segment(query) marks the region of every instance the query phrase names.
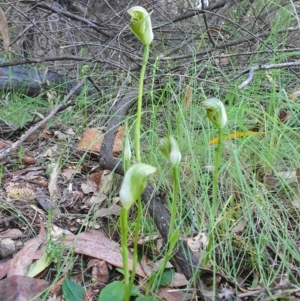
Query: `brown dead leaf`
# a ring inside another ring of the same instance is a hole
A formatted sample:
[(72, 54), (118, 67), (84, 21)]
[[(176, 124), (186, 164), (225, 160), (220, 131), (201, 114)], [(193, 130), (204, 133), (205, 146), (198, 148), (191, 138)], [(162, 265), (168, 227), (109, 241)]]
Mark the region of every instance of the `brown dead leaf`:
[(0, 8), (0, 31), (2, 35), (3, 43), (4, 50), (6, 54), (8, 54), (9, 48), (10, 39), (9, 36), (9, 30), (7, 20), (5, 15), (1, 7)]
[(190, 106), (192, 102), (193, 91), (191, 87), (189, 86), (187, 86), (185, 94), (185, 99), (184, 101), (185, 109), (188, 109)]
[(88, 199), (86, 200), (85, 205), (86, 207), (90, 208), (93, 204), (97, 204), (99, 207), (107, 198), (108, 197), (103, 195), (97, 196), (94, 195), (92, 196)]
[(58, 145), (56, 144), (54, 145), (48, 149), (47, 149), (43, 155), (44, 157), (48, 157), (51, 158), (53, 154), (57, 153), (58, 149)]
[(82, 183), (81, 187), (82, 191), (84, 194), (88, 194), (93, 193), (97, 191), (97, 184), (94, 182), (90, 180), (88, 180), (84, 183)]
[(111, 191), (111, 187), (113, 182), (113, 174), (112, 172), (108, 170), (104, 170), (101, 177), (98, 187), (97, 192), (101, 192), (102, 194), (106, 195)]
[(61, 174), (63, 176), (67, 179), (69, 180), (73, 178), (76, 174), (80, 174), (80, 167), (75, 169), (74, 169), (71, 167), (64, 169)]
[(4, 231), (3, 230), (0, 234), (0, 239), (7, 238), (17, 239), (21, 237), (22, 236), (22, 232), (18, 229), (14, 228), (15, 229), (8, 229)]
[(7, 148), (11, 145), (10, 144), (2, 140), (0, 140), (0, 150), (2, 150)]
[(115, 137), (113, 148), (113, 156), (117, 157), (118, 156), (121, 154), (122, 150), (123, 140), (125, 133), (125, 128), (122, 126), (121, 125), (118, 129), (117, 133)]
[(51, 198), (55, 197), (57, 193), (57, 179), (59, 172), (59, 159), (56, 164), (53, 167), (50, 177), (48, 185), (48, 188), (50, 195)]
[(93, 181), (94, 182), (98, 185), (100, 184), (101, 179), (103, 172), (104, 171), (99, 171), (101, 172), (96, 172), (91, 174), (89, 178), (89, 180)]
[(246, 219), (242, 219), (234, 228), (233, 226), (232, 233), (238, 233), (243, 232), (247, 224), (247, 220)]
[(0, 262), (0, 279), (2, 279), (6, 276), (8, 271), (10, 267), (10, 265), (11, 259), (10, 259), (5, 262)]
[(113, 204), (108, 208), (102, 208), (96, 211), (95, 216), (96, 217), (105, 217), (113, 215), (118, 216), (120, 216), (121, 208), (120, 206), (116, 204), (116, 201), (113, 201)]
[(291, 118), (292, 114), (289, 112), (285, 110), (281, 110), (279, 113), (278, 117), (281, 122), (283, 123), (287, 123), (287, 121)]
[(172, 281), (169, 285), (171, 287), (181, 287), (185, 286), (189, 284), (189, 282), (186, 278), (185, 275), (184, 275), (180, 273), (174, 273)]
[(297, 99), (300, 95), (300, 90), (297, 90), (292, 92), (288, 95), (288, 99), (291, 101), (293, 101)]
[(204, 230), (202, 231), (201, 231), (195, 236), (187, 239), (187, 243), (190, 248), (194, 254), (197, 258), (200, 256), (201, 250), (203, 250), (208, 244), (208, 239), (207, 232), (208, 231)]
[(32, 278), (25, 276), (15, 275), (0, 281), (0, 292), (1, 300), (9, 301), (24, 300), (33, 300), (37, 301), (42, 300), (39, 298), (33, 298), (37, 295), (46, 289), (50, 285), (47, 281), (39, 279)]
[[(151, 276), (154, 272), (158, 271), (161, 265), (163, 260), (164, 260), (163, 258), (155, 262), (154, 262), (151, 260), (146, 256), (144, 256), (140, 262), (143, 269), (147, 276)], [(166, 266), (166, 268), (171, 268), (173, 267), (171, 263), (169, 261)]]
[(51, 289), (50, 292), (51, 295), (56, 295), (60, 293), (62, 289), (62, 284), (64, 280), (64, 278), (62, 278), (60, 279), (53, 284)]
[(193, 295), (184, 291), (177, 291), (171, 290), (168, 288), (160, 288), (158, 292), (158, 296), (164, 300), (169, 301), (183, 301), (194, 300)]
[(26, 164), (27, 165), (32, 165), (36, 163), (37, 161), (35, 158), (27, 156), (26, 156), (21, 159), (22, 163)]
[(45, 240), (46, 236), (43, 234), (39, 234), (39, 235), (34, 238), (33, 238), (27, 242), (23, 248), (14, 256), (10, 264), (10, 268), (7, 275), (9, 277), (11, 277), (15, 275), (19, 275), (23, 276), (27, 275), (28, 269), (29, 267), (32, 263), (34, 257), (37, 250), (40, 246)]
[(101, 144), (104, 138), (104, 133), (101, 131), (96, 129), (96, 128), (93, 128), (86, 130), (83, 134), (79, 142), (77, 147), (81, 150), (99, 152), (100, 150)]
[(91, 276), (95, 284), (99, 284), (102, 285), (107, 283), (109, 279), (109, 271), (107, 265), (107, 264), (105, 261), (97, 259), (91, 259), (88, 263), (88, 267), (91, 267)]
[[(114, 266), (122, 268), (123, 266), (122, 256), (120, 252), (120, 246), (117, 242), (113, 241), (106, 237), (103, 233), (99, 231), (94, 230), (92, 231), (83, 232), (76, 236), (68, 236), (65, 243), (66, 247), (70, 247), (75, 244), (74, 252), (103, 260), (113, 265)], [(146, 276), (140, 264), (138, 263), (136, 272), (138, 276), (144, 277)], [(129, 267), (133, 266), (132, 265), (132, 257), (130, 254), (129, 259)]]

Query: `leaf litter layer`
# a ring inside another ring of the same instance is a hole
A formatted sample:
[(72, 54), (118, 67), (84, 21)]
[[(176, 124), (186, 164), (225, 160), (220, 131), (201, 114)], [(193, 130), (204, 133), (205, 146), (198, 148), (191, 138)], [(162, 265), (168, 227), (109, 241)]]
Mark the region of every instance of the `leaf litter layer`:
[[(224, 145), (219, 178), (220, 194), (214, 220), (214, 242), (208, 267), (199, 269), (202, 275), (194, 274), (187, 287), (185, 280), (178, 284), (176, 295), (167, 284), (166, 291), (156, 293), (164, 300), (196, 300), (196, 292), (204, 298), (212, 298), (211, 280), (215, 277), (218, 297), (259, 300), (297, 297), (299, 278), (299, 142), (298, 66), (255, 71), (252, 79), (242, 91), (237, 88), (245, 81), (249, 67), (294, 62), (298, 57), (298, 3), (279, 1), (241, 1), (211, 2), (205, 13), (206, 22), (202, 11), (177, 0), (176, 4), (160, 4), (148, 3), (147, 11), (152, 11), (155, 38), (150, 55), (151, 66), (148, 70), (144, 103), (142, 144), (144, 161), (159, 168), (161, 176), (153, 180), (165, 200), (165, 206), (170, 209), (169, 198), (171, 180), (167, 175), (168, 166), (164, 162), (157, 148), (158, 139), (168, 134), (175, 135), (183, 156), (179, 213), (180, 232), (201, 264), (206, 255), (208, 221), (212, 221), (211, 202), (212, 174), (215, 146), (211, 141), (217, 136), (216, 130), (209, 125), (199, 102), (207, 98), (218, 97), (225, 103), (228, 119)], [(15, 243), (16, 262), (23, 249), (34, 241), (41, 229), (40, 217), (46, 226), (47, 240), (39, 249), (28, 251), (28, 259), (35, 260), (43, 267), (39, 275), (27, 280), (36, 284), (36, 295), (45, 289), (45, 283), (38, 283), (39, 277), (54, 286), (39, 298), (61, 298), (62, 291), (67, 301), (70, 286), (78, 284), (84, 289), (85, 299), (96, 300), (102, 288), (114, 280), (122, 280), (121, 263), (112, 262), (105, 257), (91, 263), (97, 252), (90, 253), (95, 244), (87, 243), (85, 252), (67, 248), (68, 239), (77, 239), (96, 230), (97, 235), (106, 235), (113, 245), (120, 241), (118, 222), (120, 207), (118, 196), (121, 179), (112, 173), (98, 169), (97, 137), (92, 135), (83, 148), (77, 146), (88, 128), (107, 133), (116, 130), (106, 127), (118, 98), (135, 87), (140, 65), (140, 50), (133, 35), (124, 26), (128, 21), (125, 5), (115, 1), (109, 6), (95, 1), (67, 3), (61, 7), (57, 2), (20, 1), (15, 7), (4, 1), (2, 7), (9, 24), (11, 54), (6, 63), (17, 61), (21, 64), (28, 62), (38, 63), (33, 67), (46, 73), (48, 68), (68, 76), (72, 81), (74, 77), (83, 80), (84, 88), (71, 104), (1, 160), (1, 227), (3, 231), (20, 229), (23, 237), (15, 238), (9, 232), (5, 235)], [(51, 85), (42, 79), (40, 97), (30, 98), (10, 87), (10, 94), (4, 93), (0, 113), (2, 128), (14, 130), (1, 132), (3, 149), (19, 139), (20, 135), (50, 111), (64, 98), (60, 90), (51, 91)], [(140, 262), (142, 270), (158, 261), (164, 244), (145, 207), (140, 249), (145, 258)], [(21, 284), (25, 279), (11, 275), (3, 281), (15, 281), (21, 294), (27, 294)], [(107, 244), (105, 256), (117, 259)], [(192, 284), (200, 278), (202, 287), (195, 291)], [(27, 276), (30, 262), (17, 275)], [(142, 279), (135, 278), (141, 292), (145, 289)], [(46, 253), (52, 263), (48, 266), (41, 260)], [(0, 288), (4, 294), (11, 288), (4, 283)], [(133, 209), (131, 215), (133, 228), (136, 213)], [(134, 113), (130, 109), (126, 119), (131, 120)], [(264, 133), (260, 136), (235, 133)], [(71, 279), (72, 283), (62, 284), (64, 278)], [(9, 255), (3, 269), (10, 265)], [(96, 12), (103, 9), (106, 13), (100, 16)], [(144, 237), (151, 237), (145, 243)]]

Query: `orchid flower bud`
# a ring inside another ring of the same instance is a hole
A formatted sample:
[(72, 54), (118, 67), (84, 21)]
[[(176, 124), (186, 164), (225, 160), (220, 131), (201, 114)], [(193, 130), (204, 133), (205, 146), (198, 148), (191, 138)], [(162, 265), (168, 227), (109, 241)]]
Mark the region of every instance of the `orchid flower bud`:
[(202, 102), (203, 105), (206, 110), (207, 116), (219, 129), (223, 129), (227, 122), (227, 117), (224, 105), (223, 104), (219, 99), (215, 98), (211, 98)]
[(142, 163), (137, 163), (132, 165), (125, 174), (121, 187), (119, 195), (120, 195), (120, 200), (122, 205), (124, 209), (128, 210), (141, 195), (146, 187), (147, 182), (146, 177), (156, 171), (155, 167)]
[(173, 167), (178, 165), (180, 163), (181, 159), (181, 154), (177, 143), (174, 137), (170, 136), (169, 136), (160, 140), (160, 144), (159, 147), (164, 156), (169, 160)]
[(130, 26), (131, 30), (144, 46), (149, 46), (151, 43), (153, 39), (153, 34), (150, 15), (143, 7), (139, 6), (134, 6), (127, 11), (131, 17)]

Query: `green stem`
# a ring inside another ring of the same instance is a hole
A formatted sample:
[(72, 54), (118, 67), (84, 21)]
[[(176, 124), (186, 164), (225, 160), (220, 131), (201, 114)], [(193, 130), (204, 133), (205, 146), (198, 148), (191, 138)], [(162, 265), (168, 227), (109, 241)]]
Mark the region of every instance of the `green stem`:
[(215, 158), (215, 162), (213, 178), (213, 200), (212, 207), (214, 215), (216, 213), (218, 194), (218, 184), (219, 168), (221, 155), (222, 145), (222, 129), (219, 129), (218, 142), (218, 144)]
[(127, 210), (123, 208), (121, 210), (121, 221), (120, 225), (121, 231), (122, 254), (123, 261), (124, 279), (125, 288), (124, 291), (124, 301), (129, 301), (130, 297), (131, 289), (130, 278), (129, 269), (128, 256), (129, 258), (128, 245), (127, 237), (128, 227), (128, 210)]
[(168, 236), (169, 240), (170, 240), (172, 233), (173, 235), (175, 224), (175, 220), (177, 208), (178, 199), (179, 185), (179, 166), (177, 165), (172, 168), (173, 180), (173, 199), (171, 213), (169, 231)]
[(137, 251), (138, 246), (138, 242), (140, 226), (142, 214), (142, 205), (141, 198), (140, 196), (137, 202), (137, 215), (135, 228), (134, 239), (134, 246), (133, 257), (132, 272), (130, 282), (131, 289), (133, 285), (136, 273), (136, 270), (138, 258), (138, 249)]
[(219, 129), (218, 142), (218, 144), (215, 158), (215, 162), (213, 178), (213, 191), (212, 195), (213, 197), (211, 211), (210, 227), (209, 236), (209, 241), (206, 250), (206, 255), (203, 263), (205, 268), (208, 265), (211, 251), (214, 244), (214, 238), (215, 218), (217, 209), (218, 201), (218, 183), (219, 169), (220, 161), (222, 150), (222, 129)]
[(143, 88), (145, 72), (149, 56), (149, 46), (144, 46), (144, 52), (142, 66), (140, 76), (139, 87), (138, 94), (137, 115), (136, 119), (135, 136), (134, 142), (135, 142), (136, 161), (137, 163), (141, 162), (140, 145), (140, 134), (141, 122), (142, 104)]
[(151, 286), (155, 285), (155, 278), (159, 281), (166, 267), (167, 263), (173, 255), (173, 251), (178, 240), (179, 236), (179, 231), (177, 230), (174, 232), (176, 216), (177, 207), (178, 199), (178, 195), (180, 188), (179, 170), (179, 166), (177, 165), (173, 166), (172, 170), (173, 180), (173, 196), (170, 221), (168, 236), (168, 242), (167, 251), (164, 257), (164, 259), (158, 271), (157, 272), (157, 276), (156, 278), (153, 274), (150, 278), (150, 285), (147, 286), (146, 295), (146, 297), (149, 293)]

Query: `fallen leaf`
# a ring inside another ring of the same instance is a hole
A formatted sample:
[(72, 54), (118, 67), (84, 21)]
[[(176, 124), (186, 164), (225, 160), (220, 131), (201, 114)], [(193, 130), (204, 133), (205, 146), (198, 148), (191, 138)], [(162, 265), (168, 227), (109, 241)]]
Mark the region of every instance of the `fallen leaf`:
[(91, 268), (91, 276), (94, 283), (103, 285), (107, 283), (109, 279), (109, 271), (107, 265), (107, 264), (105, 261), (97, 259), (91, 259), (88, 263), (88, 267)]
[(87, 205), (84, 205), (88, 207), (88, 208), (92, 206), (93, 204), (97, 204), (99, 207), (107, 198), (107, 196), (103, 195), (98, 196), (98, 195), (96, 196), (94, 195), (89, 198), (91, 199), (87, 199), (85, 204)]
[(48, 282), (44, 280), (31, 278), (26, 276), (15, 275), (0, 281), (0, 292), (1, 300), (5, 301), (28, 300), (32, 300), (37, 301), (42, 300), (39, 298), (33, 298), (37, 295), (43, 291), (49, 286)]
[(189, 86), (187, 86), (185, 94), (185, 98), (184, 103), (185, 109), (188, 109), (190, 106), (192, 102), (193, 91), (191, 87)]
[(96, 129), (97, 128), (92, 128), (87, 130), (83, 133), (83, 134), (78, 144), (78, 149), (88, 151), (92, 151), (99, 152), (100, 150), (101, 144), (104, 138), (104, 134), (103, 132)]
[(81, 184), (81, 188), (83, 193), (86, 194), (88, 194), (93, 193), (97, 191), (97, 184), (94, 182), (90, 180), (85, 181), (87, 182)]
[[(52, 285), (50, 292), (50, 294), (55, 295), (59, 294), (60, 293), (62, 288), (62, 284), (64, 280), (64, 278), (62, 278), (60, 279), (53, 284)], [(47, 301), (49, 301), (48, 299)]]
[(10, 259), (5, 262), (0, 262), (0, 279), (2, 279), (6, 276), (8, 271), (10, 267), (11, 259)]
[(293, 101), (297, 99), (300, 95), (300, 90), (297, 90), (292, 92), (288, 95), (288, 99), (291, 101)]
[(96, 172), (91, 174), (89, 178), (89, 180), (95, 182), (98, 186), (100, 183), (101, 179), (103, 172), (104, 171), (99, 171), (101, 172)]
[(158, 291), (158, 296), (162, 299), (168, 301), (183, 301), (194, 300), (193, 295), (184, 291), (178, 291), (170, 290), (170, 288), (160, 288)]
[[(74, 244), (74, 252), (103, 260), (113, 265), (114, 266), (122, 268), (123, 264), (122, 256), (120, 252), (120, 246), (117, 242), (113, 241), (108, 238), (100, 231), (93, 230), (91, 231), (83, 232), (76, 236), (69, 236), (66, 238), (65, 245), (66, 247), (70, 247)], [(138, 264), (136, 272), (138, 276), (144, 277), (146, 276), (139, 262)], [(132, 267), (132, 257), (130, 254), (128, 259), (129, 267)]]
[(97, 192), (101, 192), (102, 194), (106, 195), (111, 191), (111, 187), (113, 183), (113, 174), (112, 172), (108, 170), (104, 170), (101, 177), (97, 190)]
[(171, 287), (180, 287), (185, 286), (189, 284), (189, 282), (186, 278), (185, 275), (184, 275), (180, 273), (174, 273), (172, 280), (172, 282), (168, 285)]
[(32, 165), (36, 163), (37, 161), (35, 158), (27, 156), (26, 156), (21, 159), (22, 163), (26, 164), (27, 165)]
[[(161, 266), (163, 260), (164, 260), (163, 258), (155, 262), (154, 262), (147, 257), (148, 256), (143, 256), (142, 260), (140, 262), (142, 267), (144, 271), (148, 277), (152, 275), (154, 272), (158, 271)], [(167, 262), (166, 268), (168, 269), (173, 267), (171, 263), (169, 262)]]
[(0, 239), (7, 238), (17, 239), (21, 237), (22, 236), (22, 232), (18, 229), (14, 228), (12, 229), (8, 229), (4, 231), (0, 232)]
[(247, 224), (247, 220), (246, 219), (242, 219), (234, 228), (233, 226), (232, 233), (236, 233), (243, 232)]
[(45, 251), (43, 255), (30, 266), (29, 271), (27, 275), (28, 276), (33, 278), (34, 277), (43, 271), (52, 263), (52, 259), (51, 258), (46, 251)]
[(4, 50), (6, 54), (8, 54), (9, 48), (9, 41), (10, 43), (9, 34), (9, 30), (7, 20), (5, 15), (1, 7), (0, 8), (0, 31), (2, 35), (3, 43)]
[(35, 253), (40, 246), (45, 240), (46, 236), (43, 234), (39, 234), (39, 235), (35, 237), (28, 241), (22, 249), (13, 257), (11, 262), (10, 264), (10, 268), (8, 272), (7, 277), (11, 277), (15, 275), (19, 275), (23, 276), (27, 275), (27, 274), (29, 267), (32, 263)]
[(69, 180), (73, 178), (76, 174), (80, 174), (80, 168), (74, 169), (70, 167), (68, 168), (63, 170), (61, 174), (63, 176), (67, 179)]
[(122, 150), (123, 143), (123, 139), (125, 134), (125, 128), (122, 126), (119, 127), (114, 140), (113, 148), (112, 153), (113, 151), (113, 156), (117, 157), (118, 156), (121, 154)]
[(59, 172), (59, 159), (56, 164), (53, 167), (50, 177), (49, 181), (48, 188), (50, 195), (50, 197), (51, 199), (55, 197), (57, 193), (57, 179)]
[(208, 241), (207, 230), (205, 229), (201, 231), (194, 237), (190, 238), (187, 239), (187, 243), (191, 250), (197, 258), (199, 258), (201, 250), (203, 250), (208, 245)]
[[(262, 136), (265, 134), (262, 132), (246, 131), (248, 132), (233, 132), (226, 136), (222, 137), (222, 140), (228, 140), (238, 138), (252, 136)], [(215, 138), (209, 141), (209, 145), (216, 144), (218, 143), (219, 139), (219, 137), (215, 137)]]
[(113, 215), (116, 216), (120, 216), (121, 208), (122, 207), (116, 204), (112, 204), (109, 208), (102, 208), (96, 211), (95, 216), (97, 218), (101, 217), (105, 217)]
[(6, 149), (6, 148), (10, 147), (10, 144), (2, 140), (0, 140), (0, 150)]

